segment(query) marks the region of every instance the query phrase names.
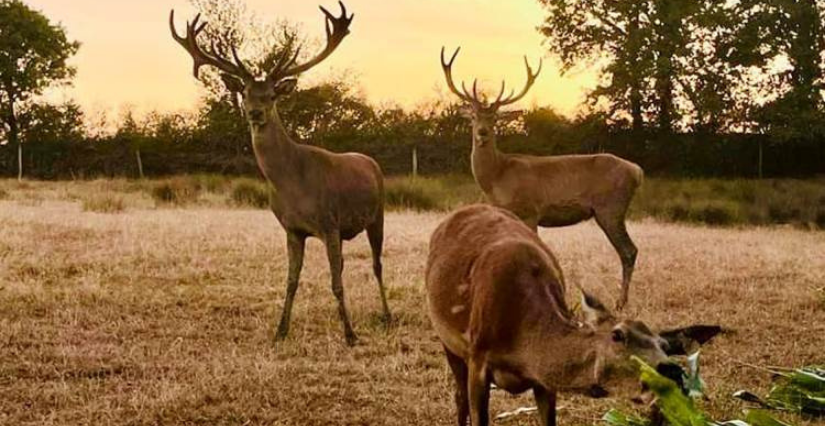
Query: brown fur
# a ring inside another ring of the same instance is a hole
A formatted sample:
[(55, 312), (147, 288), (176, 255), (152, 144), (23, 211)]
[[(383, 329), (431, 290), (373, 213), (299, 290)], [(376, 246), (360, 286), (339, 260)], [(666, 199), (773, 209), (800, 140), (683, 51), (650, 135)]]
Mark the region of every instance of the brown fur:
[(454, 212), (433, 232), (426, 270), (427, 297), (430, 316), (443, 345), (457, 384), (456, 396), (459, 425), (463, 426), (471, 416), (473, 426), (486, 425), (488, 421), (487, 404), (491, 382), (514, 394), (533, 389), (544, 426), (555, 424), (555, 393), (562, 391), (589, 392), (594, 395), (602, 394), (605, 386), (634, 375), (605, 375), (606, 369), (625, 366), (629, 354), (636, 354), (656, 366), (666, 359), (664, 340), (637, 321), (618, 321), (597, 301), (588, 296), (584, 304), (590, 320), (587, 326), (573, 317), (564, 300), (565, 284), (558, 262), (536, 233), (509, 211), (489, 205), (473, 205)]
[(500, 112), (500, 108), (517, 101), (523, 97), (534, 83), (540, 70), (534, 73), (526, 61), (528, 79), (525, 88), (518, 96), (503, 99), (504, 85), (497, 101), (490, 102), (480, 99), (475, 83), (472, 93), (459, 91), (452, 79), (452, 66), (458, 53), (454, 54), (450, 61), (446, 61), (442, 49), (442, 64), (448, 86), (453, 93), (465, 102), (464, 115), (473, 122), (472, 173), (491, 203), (514, 212), (531, 228), (569, 226), (594, 218), (607, 236), (621, 259), (623, 272), (621, 295), (616, 305), (621, 309), (628, 301), (630, 284), (638, 251), (626, 230), (625, 220), (630, 203), (643, 178), (643, 170), (637, 165), (612, 155), (582, 155), (541, 157), (502, 153), (497, 149), (495, 127), (498, 116), (513, 113)]
[(170, 13), (170, 24), (174, 38), (195, 58), (195, 77), (200, 66), (211, 65), (223, 71), (222, 77), (229, 90), (243, 95), (243, 108), (251, 129), (254, 152), (260, 169), (272, 186), (271, 207), (276, 217), (286, 231), (289, 262), (286, 297), (283, 312), (275, 337), (282, 340), (288, 334), (291, 311), (303, 263), (306, 237), (316, 237), (324, 241), (329, 261), (333, 293), (337, 299), (346, 340), (350, 345), (357, 341), (346, 309), (342, 277), (343, 262), (342, 242), (353, 238), (366, 230), (373, 254), (373, 270), (379, 285), (385, 320), (388, 324), (391, 317), (384, 290), (381, 259), (383, 242), (384, 204), (383, 174), (376, 161), (364, 155), (352, 153), (342, 154), (332, 153), (323, 149), (297, 143), (290, 138), (278, 114), (276, 100), (294, 90), (297, 83), (294, 77), (320, 63), (334, 51), (349, 32), (352, 19), (341, 2), (341, 17), (335, 17), (322, 7), (327, 23), (327, 44), (323, 51), (304, 64), (297, 64), (298, 50), (285, 49), (276, 60), (276, 64), (263, 80), (255, 79), (238, 58), (233, 46), (232, 51), (236, 63), (223, 58), (220, 52), (202, 50), (195, 40), (204, 27), (198, 25), (198, 16), (187, 27), (186, 38), (178, 36), (174, 28), (174, 16)]

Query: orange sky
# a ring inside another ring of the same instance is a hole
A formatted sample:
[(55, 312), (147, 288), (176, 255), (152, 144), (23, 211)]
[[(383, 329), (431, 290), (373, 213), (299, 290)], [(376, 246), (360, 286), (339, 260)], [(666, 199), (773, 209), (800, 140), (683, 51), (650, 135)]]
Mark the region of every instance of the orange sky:
[[(574, 113), (594, 79), (592, 72), (580, 71), (561, 77), (557, 66), (542, 48), (542, 38), (535, 29), (541, 23), (543, 14), (536, 0), (347, 0), (347, 5), (356, 15), (351, 34), (330, 59), (307, 74), (309, 80), (347, 71), (355, 75), (368, 99), (375, 103), (393, 103), (408, 106), (437, 97), (445, 88), (438, 58), (441, 46), (453, 47), (461, 45), (463, 49), (454, 69), (457, 78), (480, 77), (488, 86), (497, 88), (500, 80), (505, 77), (509, 85), (522, 85), (525, 77), (521, 56), (527, 54), (533, 63), (545, 55), (545, 69), (524, 104), (550, 105), (567, 114)], [(88, 111), (117, 110), (128, 105), (140, 112), (156, 109), (164, 111), (193, 109), (197, 104), (198, 87), (191, 75), (191, 59), (170, 37), (167, 26), (168, 10), (173, 7), (179, 12), (179, 25), (192, 10), (187, 0), (27, 0), (28, 4), (42, 11), (51, 19), (62, 23), (71, 37), (83, 44), (74, 61), (78, 71), (74, 86), (65, 96), (77, 99)], [(317, 8), (319, 2), (337, 11), (334, 0), (248, 0), (248, 6), (266, 20), (284, 18), (296, 23), (309, 35), (323, 39), (322, 15)]]

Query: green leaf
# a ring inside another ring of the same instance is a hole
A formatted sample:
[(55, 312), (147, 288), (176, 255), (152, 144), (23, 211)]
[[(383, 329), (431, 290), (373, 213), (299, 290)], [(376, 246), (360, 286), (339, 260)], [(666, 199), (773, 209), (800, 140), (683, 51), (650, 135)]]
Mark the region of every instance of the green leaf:
[(776, 419), (766, 412), (762, 410), (746, 410), (746, 420), (750, 425), (755, 426), (792, 426), (788, 424), (783, 422)]
[(673, 426), (705, 426), (710, 423), (704, 414), (695, 407), (692, 400), (686, 396), (675, 382), (659, 374), (654, 368), (650, 366), (638, 357), (632, 357), (640, 365), (641, 373), (641, 379), (647, 386), (657, 397), (656, 403), (665, 419)]
[(601, 419), (612, 426), (647, 426), (651, 423), (649, 420), (635, 415), (624, 413), (615, 409), (610, 409)]

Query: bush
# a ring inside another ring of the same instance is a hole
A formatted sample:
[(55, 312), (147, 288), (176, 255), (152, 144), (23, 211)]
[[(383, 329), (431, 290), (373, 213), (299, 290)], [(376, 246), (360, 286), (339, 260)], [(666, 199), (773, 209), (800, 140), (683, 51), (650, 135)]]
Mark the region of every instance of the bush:
[(825, 209), (822, 209), (817, 212), (815, 219), (815, 222), (817, 226), (821, 229), (825, 229)]
[(697, 204), (691, 211), (690, 216), (692, 221), (704, 223), (710, 225), (718, 225), (716, 226), (736, 224), (740, 222), (739, 211), (739, 207), (736, 203), (728, 201), (710, 201)]
[(432, 183), (417, 179), (415, 180), (394, 180), (389, 182), (385, 190), (385, 205), (390, 209), (407, 209), (419, 211), (435, 210), (440, 209), (441, 206), (437, 198), (440, 189), (435, 187)]
[(245, 206), (264, 209), (270, 206), (269, 194), (270, 189), (267, 183), (243, 179), (234, 183), (231, 193), (231, 198), (236, 206)]
[(108, 213), (119, 213), (125, 211), (126, 207), (123, 198), (119, 196), (107, 193), (107, 194), (94, 195), (87, 197), (82, 200), (82, 209), (87, 212)]
[(191, 177), (194, 186), (198, 188), (199, 190), (214, 193), (221, 193), (225, 191), (230, 181), (224, 176), (212, 174), (200, 174)]
[(196, 186), (189, 183), (182, 179), (174, 179), (158, 182), (152, 189), (152, 198), (158, 203), (181, 205), (185, 205), (193, 202), (197, 200), (199, 192)]

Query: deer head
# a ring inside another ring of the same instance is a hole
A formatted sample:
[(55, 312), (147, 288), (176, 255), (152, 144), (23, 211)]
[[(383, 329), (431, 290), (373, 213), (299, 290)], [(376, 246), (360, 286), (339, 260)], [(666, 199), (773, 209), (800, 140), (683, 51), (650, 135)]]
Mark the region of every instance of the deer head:
[[(294, 37), (288, 37), (287, 42), (275, 61), (273, 66), (262, 79), (250, 72), (238, 55), (236, 46), (231, 46), (229, 52), (213, 43), (206, 48), (199, 46), (197, 38), (206, 26), (205, 22), (201, 23), (199, 13), (191, 22), (187, 22), (185, 36), (179, 36), (174, 23), (174, 9), (170, 14), (169, 23), (173, 38), (191, 55), (194, 61), (193, 74), (197, 79), (202, 66), (212, 66), (221, 71), (221, 78), (230, 91), (241, 94), (243, 98), (243, 107), (248, 121), (254, 127), (265, 126), (270, 120), (275, 112), (276, 100), (291, 93), (297, 85), (297, 76), (319, 64), (332, 54), (348, 34), (354, 14), (348, 16), (346, 8), (340, 0), (341, 16), (336, 17), (323, 7), (319, 7), (325, 17), (327, 39), (325, 48), (313, 58), (302, 64), (297, 63), (302, 47), (296, 45)], [(230, 53), (232, 60), (228, 59)]]
[(478, 145), (484, 145), (495, 139), (495, 124), (499, 118), (511, 119), (520, 114), (520, 112), (503, 112), (501, 108), (515, 103), (524, 98), (534, 84), (541, 71), (543, 64), (541, 60), (538, 68), (534, 73), (525, 55), (524, 60), (527, 72), (527, 82), (522, 91), (516, 94), (514, 88), (505, 98), (506, 90), (506, 83), (502, 81), (500, 91), (495, 101), (489, 102), (484, 97), (479, 95), (478, 88), (478, 79), (474, 80), (471, 92), (466, 87), (463, 81), (461, 85), (460, 91), (452, 78), (452, 67), (460, 51), (460, 47), (456, 50), (448, 62), (445, 56), (445, 48), (441, 49), (441, 63), (449, 89), (464, 102), (462, 113), (465, 117), (471, 120), (473, 124), (473, 140)]
[[(590, 395), (596, 397), (606, 396), (610, 392), (628, 393), (638, 389), (638, 366), (631, 360), (631, 356), (636, 356), (657, 369), (659, 373), (682, 385), (684, 371), (681, 367), (670, 361), (670, 357), (676, 355), (686, 355), (690, 349), (694, 349), (710, 340), (723, 330), (718, 326), (697, 325), (667, 331), (653, 332), (644, 322), (632, 320), (618, 320), (604, 305), (591, 295), (584, 293), (582, 299), (582, 307), (585, 323), (601, 341), (597, 344), (596, 381), (599, 385), (590, 388)], [(633, 399), (642, 400), (651, 396), (644, 393)]]

